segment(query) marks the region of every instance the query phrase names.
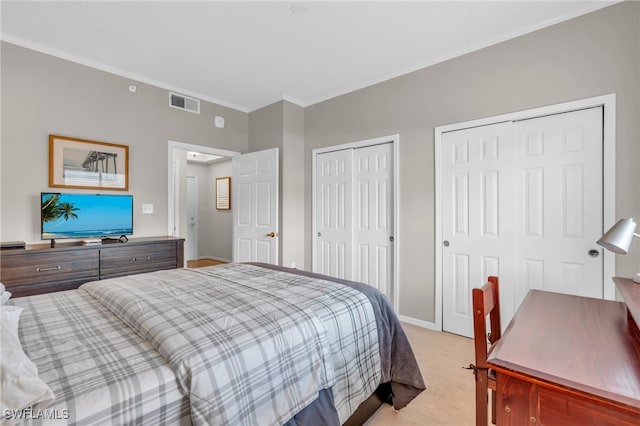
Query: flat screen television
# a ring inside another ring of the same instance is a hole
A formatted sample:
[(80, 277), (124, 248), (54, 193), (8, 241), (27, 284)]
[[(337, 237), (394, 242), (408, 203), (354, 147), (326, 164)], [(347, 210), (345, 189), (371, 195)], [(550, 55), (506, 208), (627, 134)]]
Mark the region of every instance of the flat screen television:
[(41, 197), (41, 239), (48, 240), (78, 238), (104, 238), (125, 236), (133, 234), (133, 195), (92, 194), (42, 192)]

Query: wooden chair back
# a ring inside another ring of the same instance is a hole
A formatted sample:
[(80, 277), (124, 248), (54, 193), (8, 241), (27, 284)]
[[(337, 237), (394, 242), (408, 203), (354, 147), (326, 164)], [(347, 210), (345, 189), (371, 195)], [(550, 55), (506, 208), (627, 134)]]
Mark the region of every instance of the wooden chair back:
[[(492, 390), (492, 421), (495, 425), (496, 414), (495, 409), (495, 391), (496, 387), (495, 376), (487, 367), (487, 354), (490, 349), (501, 337), (501, 327), (499, 297), (499, 279), (495, 276), (490, 276), (487, 283), (480, 288), (472, 289), (473, 304), (474, 339), (475, 349), (475, 363), (473, 367), (476, 383), (476, 426), (487, 426), (488, 408), (488, 389)], [(489, 316), (490, 332), (487, 334), (486, 317)]]

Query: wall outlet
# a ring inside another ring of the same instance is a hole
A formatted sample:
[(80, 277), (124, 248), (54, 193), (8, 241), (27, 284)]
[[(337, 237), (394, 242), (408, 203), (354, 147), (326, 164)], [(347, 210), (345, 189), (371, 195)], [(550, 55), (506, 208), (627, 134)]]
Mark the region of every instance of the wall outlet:
[(153, 204), (142, 204), (142, 214), (153, 214)]

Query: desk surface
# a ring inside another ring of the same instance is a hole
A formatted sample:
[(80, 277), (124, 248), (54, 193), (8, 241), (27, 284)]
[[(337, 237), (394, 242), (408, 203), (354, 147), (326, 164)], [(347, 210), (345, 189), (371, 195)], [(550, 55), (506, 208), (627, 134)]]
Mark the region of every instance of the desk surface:
[(634, 342), (627, 320), (627, 309), (624, 303), (532, 290), (525, 299), (503, 335), (488, 357), (490, 367), (507, 374), (521, 374), (540, 381), (583, 392), (640, 410), (640, 342)]

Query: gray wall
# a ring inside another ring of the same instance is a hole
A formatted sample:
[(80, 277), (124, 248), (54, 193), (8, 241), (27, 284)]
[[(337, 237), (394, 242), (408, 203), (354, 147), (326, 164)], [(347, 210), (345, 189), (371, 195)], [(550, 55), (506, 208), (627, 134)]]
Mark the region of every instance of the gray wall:
[[(281, 148), (281, 211), (288, 224), (281, 231), (281, 260), (286, 266), (295, 261), (299, 268), (311, 269), (311, 153), (312, 149), (394, 134), (400, 134), (400, 234), (397, 241), (400, 251), (400, 314), (422, 320), (434, 322), (434, 127), (442, 125), (610, 93), (617, 93), (616, 216), (640, 218), (640, 150), (640, 3), (626, 2), (416, 72), (303, 109), (283, 101), (248, 114), (204, 102), (200, 116), (167, 107), (168, 91), (140, 84), (136, 94), (129, 93), (127, 79), (2, 42), (2, 139), (0, 149), (0, 240), (39, 240), (38, 192), (47, 190), (48, 162), (47, 135), (51, 133), (130, 145), (130, 193), (134, 194), (136, 237), (167, 234), (167, 140), (172, 140), (243, 152), (276, 147)], [(640, 245), (636, 241), (631, 256), (617, 256), (617, 274), (629, 275), (639, 268)], [(304, 225), (288, 221), (300, 212), (300, 200), (304, 197)], [(154, 215), (140, 215), (141, 203), (154, 203)], [(213, 116), (222, 115), (227, 120), (224, 130), (213, 127)]]
[[(306, 216), (305, 227), (307, 236), (311, 231), (311, 153), (313, 149), (393, 134), (400, 134), (400, 233), (397, 240), (400, 252), (399, 310), (402, 315), (430, 322), (435, 321), (434, 204), (434, 127), (531, 108), (612, 93), (617, 93), (616, 212), (617, 217), (640, 217), (639, 129), (640, 69), (640, 3), (625, 2), (578, 18), (361, 90), (305, 108)], [(617, 274), (631, 275), (638, 268), (640, 248), (636, 242), (632, 256), (617, 256)], [(311, 264), (311, 240), (306, 241), (307, 266)]]
[(280, 193), (279, 218), (280, 227), (279, 234), (280, 241), (279, 250), (280, 265), (295, 266), (300, 269), (305, 269), (305, 258), (304, 254), (305, 242), (304, 217), (300, 213), (301, 208), (304, 204), (304, 187), (305, 173), (304, 162), (304, 109), (286, 101), (281, 101), (249, 113), (249, 150), (252, 152), (272, 148), (280, 148), (280, 176), (279, 189)]
[(305, 194), (305, 177), (310, 178), (311, 170), (305, 170), (304, 157), (305, 153), (304, 146), (305, 142), (304, 131), (304, 109), (289, 102), (283, 102), (283, 144), (282, 167), (282, 234), (283, 239), (282, 250), (282, 265), (296, 267), (300, 269), (311, 269), (311, 263), (305, 263), (304, 251), (306, 238), (304, 216), (301, 212), (301, 206), (304, 206)]
[(216, 210), (215, 198), (216, 194), (215, 183), (217, 178), (231, 176), (231, 159), (217, 161), (211, 164), (200, 164), (191, 162), (187, 163), (187, 175), (198, 177), (198, 258), (211, 258), (224, 261), (232, 261), (232, 210)]
[[(39, 192), (48, 190), (48, 134), (55, 134), (120, 144), (129, 145), (129, 193), (134, 194), (134, 237), (167, 235), (168, 140), (244, 152), (248, 150), (248, 114), (202, 101), (200, 115), (168, 107), (168, 91), (139, 83), (137, 93), (129, 93), (128, 86), (137, 82), (3, 42), (1, 46), (2, 122), (0, 153), (0, 187), (1, 197), (0, 240), (23, 240), (27, 242), (39, 242)], [(141, 203), (154, 203), (154, 215), (141, 215)], [(225, 129), (219, 129), (214, 126), (215, 115), (225, 116)], [(73, 192), (101, 192), (94, 190), (73, 190)]]

